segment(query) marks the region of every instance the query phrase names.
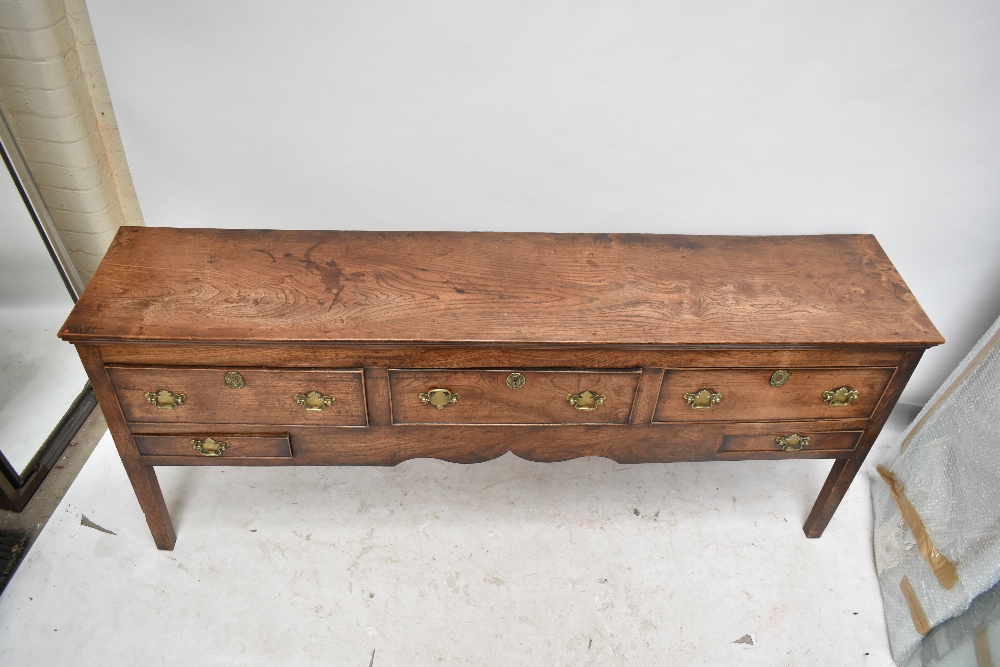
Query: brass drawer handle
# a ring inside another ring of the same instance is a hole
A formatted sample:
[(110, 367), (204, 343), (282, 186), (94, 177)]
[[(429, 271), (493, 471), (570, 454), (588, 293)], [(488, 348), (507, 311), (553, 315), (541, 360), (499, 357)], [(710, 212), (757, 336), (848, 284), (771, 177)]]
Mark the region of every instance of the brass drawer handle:
[(184, 393), (175, 393), (165, 389), (159, 389), (155, 391), (148, 391), (144, 394), (148, 402), (161, 409), (174, 409), (184, 403), (186, 396)]
[(712, 389), (705, 388), (693, 393), (685, 393), (683, 397), (686, 403), (694, 409), (699, 410), (709, 409), (714, 405), (720, 402), (724, 398), (722, 394)]
[(586, 390), (576, 394), (568, 394), (566, 398), (569, 404), (579, 410), (588, 411), (596, 410), (599, 406), (603, 404), (607, 398), (606, 394), (598, 394), (590, 390)]
[(314, 411), (319, 412), (332, 405), (336, 398), (331, 395), (326, 395), (314, 390), (301, 394), (295, 394), (293, 397), (296, 404), (304, 408), (308, 411)]
[(439, 410), (450, 404), (457, 403), (459, 399), (459, 394), (451, 392), (450, 390), (441, 388), (429, 389), (426, 393), (420, 393), (419, 397), (423, 404), (431, 404)]
[(788, 381), (790, 374), (788, 370), (782, 369), (778, 369), (771, 375), (769, 383), (773, 387), (781, 387)]
[(217, 441), (210, 437), (203, 440), (191, 439), (192, 448), (204, 456), (213, 457), (221, 456), (224, 451), (229, 447), (229, 441)]
[(245, 385), (245, 378), (238, 372), (232, 371), (226, 373), (224, 377), (224, 382), (227, 387), (231, 389), (242, 389)]
[(810, 440), (810, 436), (801, 436), (797, 434), (792, 434), (787, 436), (777, 436), (775, 439), (776, 444), (781, 447), (784, 451), (798, 451), (803, 449), (808, 446)]
[(859, 397), (859, 391), (846, 386), (843, 386), (836, 389), (823, 392), (823, 400), (827, 402), (832, 406), (845, 406)]

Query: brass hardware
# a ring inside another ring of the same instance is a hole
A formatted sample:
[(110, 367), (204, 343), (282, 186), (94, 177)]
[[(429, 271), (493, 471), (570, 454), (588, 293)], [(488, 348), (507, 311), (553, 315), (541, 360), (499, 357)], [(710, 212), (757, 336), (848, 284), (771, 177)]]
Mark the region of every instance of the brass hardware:
[(774, 371), (770, 378), (770, 385), (774, 387), (781, 387), (789, 380), (789, 371), (782, 369)]
[(295, 394), (293, 397), (296, 404), (303, 407), (308, 411), (315, 411), (319, 412), (332, 405), (336, 398), (330, 395), (326, 395), (314, 390), (312, 390), (304, 394)]
[(191, 439), (192, 448), (204, 456), (215, 457), (221, 456), (224, 451), (229, 447), (229, 441), (217, 441), (210, 437), (203, 440)]
[(846, 386), (843, 386), (836, 389), (823, 392), (823, 400), (827, 402), (832, 406), (845, 406), (860, 396), (858, 391)]
[(508, 375), (506, 379), (506, 385), (511, 389), (515, 390), (524, 387), (526, 380), (525, 376), (517, 371)]
[(723, 395), (712, 389), (702, 389), (694, 393), (685, 393), (683, 397), (687, 404), (693, 408), (698, 410), (709, 409), (714, 405), (722, 401)]
[(459, 393), (453, 393), (447, 389), (438, 388), (432, 389), (425, 393), (420, 393), (419, 398), (425, 404), (429, 404), (441, 411), (447, 405), (458, 402), (459, 398)]
[(566, 398), (570, 405), (579, 410), (588, 411), (594, 410), (605, 402), (607, 397), (606, 394), (597, 394), (589, 389), (576, 394), (568, 394)]
[(245, 385), (245, 379), (239, 372), (231, 371), (225, 374), (224, 381), (227, 387), (231, 389), (242, 389)]
[(797, 434), (793, 434), (786, 436), (777, 436), (775, 439), (776, 444), (781, 447), (784, 451), (798, 451), (808, 446), (810, 440), (810, 436), (800, 436)]
[(145, 396), (148, 402), (162, 409), (173, 409), (183, 404), (186, 398), (186, 394), (182, 393), (174, 393), (166, 389), (157, 389), (159, 390), (146, 392)]

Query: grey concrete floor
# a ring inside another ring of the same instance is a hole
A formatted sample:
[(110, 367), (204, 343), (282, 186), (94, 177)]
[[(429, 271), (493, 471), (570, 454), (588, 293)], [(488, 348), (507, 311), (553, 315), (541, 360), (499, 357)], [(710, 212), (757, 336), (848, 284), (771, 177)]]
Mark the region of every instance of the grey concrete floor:
[(66, 449), (58, 462), (45, 478), (23, 511), (19, 513), (0, 509), (0, 529), (19, 531), (27, 535), (26, 551), (30, 548), (63, 498), (101, 439), (107, 431), (107, 426), (99, 407), (95, 408)]
[[(110, 437), (103, 437), (0, 598), (0, 656), (7, 664), (146, 665), (891, 665), (872, 553), (869, 478), (859, 475), (822, 539), (807, 540), (800, 528), (831, 464), (827, 461), (620, 465), (597, 457), (543, 465), (510, 456), (471, 466), (419, 459), (391, 468), (159, 468), (161, 481), (179, 537), (174, 552), (156, 551)], [(914, 411), (897, 409), (869, 459), (882, 462)]]

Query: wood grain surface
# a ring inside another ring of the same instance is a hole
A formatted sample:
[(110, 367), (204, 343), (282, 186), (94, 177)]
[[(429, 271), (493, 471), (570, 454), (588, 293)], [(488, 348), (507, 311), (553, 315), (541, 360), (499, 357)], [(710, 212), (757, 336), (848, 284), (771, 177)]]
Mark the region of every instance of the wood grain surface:
[[(845, 458), (851, 451), (814, 449), (787, 452), (777, 449), (737, 451), (719, 451), (723, 438), (729, 435), (759, 435), (772, 439), (779, 432), (773, 423), (710, 424), (594, 425), (416, 425), (370, 428), (353, 428), (290, 426), (286, 430), (289, 434), (293, 456), (289, 459), (271, 458), (182, 457), (142, 456), (143, 463), (159, 465), (394, 465), (413, 458), (433, 458), (458, 463), (475, 463), (490, 460), (511, 452), (523, 459), (541, 462), (563, 461), (584, 456), (599, 456), (623, 463), (635, 463), (759, 459)], [(220, 431), (231, 437), (281, 429), (274, 425), (215, 425), (215, 431), (193, 426), (162, 425), (147, 425), (170, 437), (192, 438)], [(860, 430), (859, 420), (818, 424), (814, 422), (792, 422), (784, 425), (789, 432)], [(137, 439), (158, 433), (136, 434)]]
[(944, 342), (873, 237), (869, 235), (781, 236), (768, 237), (583, 234), (230, 230), (123, 227), (59, 335), (69, 340), (232, 341), (450, 342), (629, 345), (783, 345), (787, 344), (934, 345)]
[[(871, 235), (755, 237), (577, 234), (221, 230), (124, 227), (59, 334), (77, 346), (158, 548), (171, 549), (175, 538), (153, 465), (392, 465), (418, 456), (472, 464), (510, 452), (533, 461), (559, 461), (582, 456), (602, 456), (624, 463), (719, 460), (833, 458), (835, 462), (803, 530), (812, 538), (822, 534), (926, 347), (944, 342)], [(592, 413), (573, 409), (565, 395), (587, 389), (608, 395), (606, 403)], [(460, 401), (438, 410), (421, 402), (417, 394), (439, 387), (460, 393)], [(682, 394), (705, 388), (724, 394), (712, 410), (691, 410)], [(194, 453), (191, 438), (230, 439), (231, 450), (216, 458)], [(182, 406), (166, 411), (148, 403), (145, 393), (160, 389), (187, 394)], [(322, 412), (308, 412), (292, 396), (314, 390), (337, 398)], [(861, 397), (843, 408), (825, 404), (821, 393), (841, 386), (857, 389)], [(811, 436), (810, 445), (801, 451), (783, 452), (773, 439), (793, 433)], [(222, 381), (229, 370), (242, 373), (246, 386), (232, 390)], [(504, 380), (514, 370), (527, 376), (523, 389), (509, 389)], [(779, 367), (791, 372), (784, 387), (771, 387), (769, 377)]]
[(734, 348), (730, 345), (711, 348), (672, 347), (660, 348), (639, 346), (604, 348), (558, 346), (428, 345), (340, 345), (335, 343), (255, 344), (246, 342), (229, 344), (116, 342), (100, 344), (105, 363), (178, 366), (187, 365), (332, 368), (532, 368), (629, 368), (633, 367), (676, 368), (800, 367), (849, 367), (896, 366), (907, 348), (890, 347), (754, 348)]
[[(639, 379), (639, 371), (616, 372), (578, 371), (546, 371), (526, 369), (472, 371), (438, 370), (389, 370), (393, 422), (400, 424), (626, 424), (629, 419)], [(434, 388), (443, 388), (459, 395), (459, 401), (440, 409), (422, 403), (418, 395)], [(605, 402), (594, 410), (586, 411), (574, 408), (567, 400), (567, 394), (578, 394), (586, 389), (606, 396)], [(514, 371), (522, 373), (526, 380), (524, 386), (515, 390), (506, 385), (507, 376)]]
[[(894, 368), (808, 369), (789, 368), (789, 378), (784, 386), (774, 387), (769, 384), (773, 368), (748, 369), (703, 369), (666, 371), (656, 410), (654, 421), (726, 421), (813, 419), (839, 419), (870, 416), (894, 372)], [(692, 409), (684, 399), (684, 393), (695, 393), (702, 389), (710, 389), (722, 395), (722, 400), (708, 409)], [(845, 385), (860, 392), (858, 398), (843, 406), (833, 406), (823, 400), (823, 392), (836, 389)]]
[[(240, 367), (210, 368), (131, 367), (112, 366), (107, 369), (115, 388), (122, 408), (128, 422), (209, 423), (230, 422), (362, 426), (367, 425), (362, 370), (259, 369)], [(144, 394), (162, 389), (187, 395), (184, 402), (176, 408), (166, 410), (150, 403)], [(294, 395), (315, 391), (335, 398), (331, 405), (319, 411), (309, 411), (295, 402)], [(228, 371), (237, 371), (245, 378), (245, 387), (230, 390), (223, 381)]]
[(718, 452), (786, 452), (776, 441), (777, 436), (788, 436), (794, 433), (801, 436), (809, 437), (808, 445), (797, 451), (827, 451), (848, 452), (852, 451), (862, 435), (862, 431), (827, 431), (819, 430), (815, 424), (798, 431), (788, 430), (764, 434), (727, 434), (723, 438)]
[[(274, 435), (231, 435), (219, 429), (208, 426), (198, 433), (179, 435), (138, 435), (134, 438), (140, 454), (146, 456), (187, 457), (203, 459), (222, 464), (241, 458), (287, 458), (292, 456), (288, 434)], [(204, 439), (209, 437), (228, 443), (228, 447), (218, 456), (205, 456), (194, 449), (192, 445), (192, 439)]]

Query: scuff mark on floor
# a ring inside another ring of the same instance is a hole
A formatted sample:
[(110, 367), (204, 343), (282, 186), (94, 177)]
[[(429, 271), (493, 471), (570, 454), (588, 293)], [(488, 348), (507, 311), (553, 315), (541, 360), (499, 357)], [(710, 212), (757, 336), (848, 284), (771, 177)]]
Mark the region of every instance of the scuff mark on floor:
[(81, 514), (81, 525), (87, 527), (97, 530), (104, 533), (112, 535), (117, 535), (112, 531), (107, 529), (95, 523), (85, 516)]

